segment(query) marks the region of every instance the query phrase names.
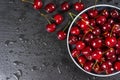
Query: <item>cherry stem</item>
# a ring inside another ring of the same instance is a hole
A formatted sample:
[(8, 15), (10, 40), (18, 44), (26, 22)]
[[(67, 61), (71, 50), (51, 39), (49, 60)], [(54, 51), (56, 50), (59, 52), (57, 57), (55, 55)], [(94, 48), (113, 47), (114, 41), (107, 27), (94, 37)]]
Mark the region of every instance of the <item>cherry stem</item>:
[(74, 18), (71, 12), (68, 12), (68, 13), (72, 20), (74, 19)]
[[(72, 15), (70, 16), (75, 16), (76, 18), (77, 15), (71, 12), (68, 13)], [(79, 16), (80, 19), (82, 19), (82, 21), (86, 23), (87, 22), (83, 19), (81, 18), (83, 17)], [(94, 29), (91, 25), (87, 24), (91, 29)]]
[(82, 40), (84, 40), (85, 36), (91, 31), (93, 30), (89, 29), (89, 31), (87, 33), (83, 35)]
[(45, 14), (41, 13), (39, 14), (44, 17), (47, 21), (50, 25), (51, 23), (50, 21)]
[(70, 20), (66, 25), (64, 29), (63, 28), (63, 32), (69, 27), (70, 23)]
[(95, 69), (93, 68), (97, 65), (98, 61), (96, 60), (92, 68)]
[(99, 0), (95, 0), (95, 5), (94, 9), (96, 9), (96, 5), (98, 1)]
[(20, 1), (29, 3), (34, 4), (33, 2), (26, 0), (22, 0)]
[(109, 49), (102, 53), (104, 54), (113, 49), (114, 48), (111, 48)]
[(112, 36), (113, 30), (115, 27), (116, 26), (113, 26), (110, 34), (110, 38)]

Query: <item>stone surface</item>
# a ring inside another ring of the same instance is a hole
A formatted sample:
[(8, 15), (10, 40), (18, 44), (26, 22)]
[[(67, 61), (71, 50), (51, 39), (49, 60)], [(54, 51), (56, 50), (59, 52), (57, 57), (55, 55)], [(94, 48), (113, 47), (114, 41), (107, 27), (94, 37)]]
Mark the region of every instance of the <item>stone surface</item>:
[[(45, 25), (47, 24), (46, 20), (42, 17), (40, 17), (39, 12), (33, 9), (31, 4), (25, 3), (23, 3), (19, 0), (0, 0), (0, 80), (120, 80), (120, 74), (119, 74), (115, 76), (106, 78), (102, 78), (94, 77), (85, 73), (82, 71), (74, 64), (69, 56), (66, 45), (66, 41), (58, 41), (56, 37), (56, 32), (51, 34), (47, 33), (45, 29)], [(109, 0), (100, 0), (97, 4), (105, 3), (113, 5), (120, 7), (120, 0), (113, 0), (115, 1)], [(62, 0), (43, 0), (45, 5), (46, 4), (52, 1), (56, 3), (58, 5), (64, 1)], [(83, 0), (84, 1), (87, 7), (92, 5), (94, 4), (94, 0)], [(70, 0), (70, 3), (77, 1), (78, 0)], [(58, 26), (58, 29), (62, 28)], [(64, 25), (65, 21), (64, 23), (61, 25)], [(54, 14), (57, 12), (53, 13)]]

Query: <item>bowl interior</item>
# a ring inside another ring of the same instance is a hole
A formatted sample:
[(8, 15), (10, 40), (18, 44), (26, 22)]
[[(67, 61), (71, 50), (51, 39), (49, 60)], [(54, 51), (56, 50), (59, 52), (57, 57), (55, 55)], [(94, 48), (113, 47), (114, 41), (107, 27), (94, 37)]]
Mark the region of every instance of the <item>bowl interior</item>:
[(118, 9), (116, 10), (120, 11), (120, 8), (119, 8), (115, 6), (103, 4), (99, 4), (101, 5), (95, 5), (87, 8), (78, 14), (72, 22), (69, 28), (67, 36), (67, 45), (68, 51), (70, 56), (73, 61), (80, 69), (89, 74), (95, 76), (102, 77), (106, 77), (118, 74), (119, 72), (120, 74), (120, 71), (112, 73), (113, 74), (106, 74), (108, 75), (104, 74), (98, 74), (90, 72), (87, 71), (83, 69), (77, 61), (72, 57), (71, 53), (71, 49), (75, 48), (74, 47), (74, 45), (72, 46), (69, 45), (69, 41), (68, 40), (69, 40), (70, 32), (71, 28), (78, 19), (79, 16), (84, 13), (91, 9), (95, 8), (99, 10), (106, 9), (110, 10), (113, 9)]

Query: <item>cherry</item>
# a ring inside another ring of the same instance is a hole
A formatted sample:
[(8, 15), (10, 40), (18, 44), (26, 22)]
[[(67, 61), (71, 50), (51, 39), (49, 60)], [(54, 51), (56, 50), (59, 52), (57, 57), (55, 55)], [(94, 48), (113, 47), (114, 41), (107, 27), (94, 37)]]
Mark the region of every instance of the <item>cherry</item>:
[(98, 18), (97, 16), (96, 22), (101, 25), (103, 25), (106, 21), (106, 17), (104, 16), (99, 16)]
[(105, 23), (102, 27), (101, 25), (103, 31), (110, 31), (111, 29), (111, 25), (109, 23)]
[(109, 56), (106, 58), (112, 62), (116, 61), (117, 58), (115, 54), (111, 55), (113, 56)]
[(120, 39), (118, 39), (117, 42), (116, 47), (120, 49)]
[(71, 52), (73, 57), (77, 57), (80, 53), (81, 52), (76, 49), (73, 49), (72, 52)]
[(37, 10), (41, 9), (43, 5), (43, 4), (42, 0), (34, 0), (33, 8)]
[(100, 66), (101, 65), (96, 64), (98, 65), (95, 65), (93, 69), (95, 72), (96, 73), (100, 74), (101, 72), (102, 74), (103, 70)]
[(112, 63), (110, 61), (106, 61), (104, 62), (103, 62), (101, 66), (103, 70), (107, 70), (111, 68), (112, 67)]
[(84, 56), (80, 56), (79, 55), (78, 60), (81, 65), (84, 65), (86, 61), (86, 58)]
[(48, 3), (45, 7), (46, 12), (49, 13), (53, 13), (51, 12), (55, 11), (56, 7), (54, 3)]
[(99, 61), (102, 57), (102, 51), (98, 49), (94, 50), (91, 54), (92, 54), (92, 58), (97, 61)]
[(116, 18), (119, 17), (119, 12), (115, 9), (113, 10), (111, 10), (110, 14), (112, 18)]
[(109, 47), (114, 47), (116, 45), (117, 41), (115, 37), (107, 37), (105, 40), (105, 44)]
[(58, 13), (59, 14), (54, 15), (54, 19), (56, 23), (57, 24), (61, 24), (63, 21), (63, 16), (62, 15)]
[(105, 32), (104, 34), (103, 32), (103, 35), (106, 39), (106, 37), (110, 37), (110, 33), (109, 32)]
[(92, 33), (90, 33), (86, 35), (84, 39), (86, 42), (90, 42), (94, 37)]
[(115, 49), (113, 48), (111, 48), (108, 50), (107, 51), (105, 54), (107, 57), (110, 57), (115, 54)]
[(64, 40), (66, 37), (66, 33), (64, 31), (61, 31), (57, 32), (57, 38), (60, 40)]
[(64, 1), (61, 5), (61, 9), (64, 11), (66, 11), (70, 9), (70, 6), (68, 2)]
[(119, 54), (117, 60), (120, 61), (120, 56)]
[(79, 30), (78, 26), (73, 26), (70, 31), (71, 34), (74, 35), (79, 35), (80, 34), (80, 30)]
[(71, 35), (69, 38), (69, 44), (71, 44), (71, 45), (76, 43), (78, 40), (79, 39), (75, 36)]
[(87, 14), (86, 13), (82, 13), (84, 14), (81, 14), (81, 19), (86, 20), (88, 20), (89, 19)]
[(109, 15), (109, 13), (107, 9), (103, 9), (102, 11), (102, 15), (106, 17), (106, 19)]
[(74, 3), (74, 9), (79, 12), (83, 10), (84, 8), (84, 4), (81, 2), (78, 2)]
[(114, 22), (115, 21), (111, 18), (110, 17), (107, 21), (108, 24), (113, 24)]
[(77, 25), (81, 27), (80, 28), (84, 30), (88, 28), (89, 28), (88, 24), (89, 26), (89, 21), (87, 20), (83, 21), (85, 20), (79, 20), (78, 22), (77, 20)]
[(90, 21), (90, 25), (94, 27), (96, 25), (96, 21), (93, 19), (88, 20)]
[(106, 74), (110, 74), (114, 72), (114, 68), (112, 67), (106, 70)]
[(96, 28), (92, 29), (92, 33), (97, 36), (99, 36), (101, 32), (101, 29), (98, 27), (94, 27)]
[(48, 24), (46, 27), (47, 32), (54, 32), (56, 30), (56, 26), (53, 22), (52, 24)]
[(86, 47), (80, 52), (84, 55), (86, 55), (91, 53), (92, 52), (92, 48), (89, 46)]
[(76, 48), (77, 50), (81, 50), (85, 47), (85, 43), (82, 41), (78, 41), (76, 44)]
[(100, 48), (102, 45), (102, 40), (100, 38), (96, 38), (92, 40), (91, 43), (92, 47), (96, 48)]
[(120, 24), (114, 24), (113, 26), (113, 30), (111, 30), (115, 33), (120, 33)]
[(98, 10), (96, 9), (92, 9), (88, 11), (88, 13), (91, 18), (95, 18), (98, 14)]
[(79, 33), (78, 38), (79, 41), (82, 40), (83, 35), (81, 33), (80, 35)]
[(116, 61), (118, 62), (115, 62), (114, 67), (117, 71), (120, 71), (120, 61)]
[(118, 47), (116, 50), (116, 54), (120, 55), (118, 54), (120, 54), (120, 49)]
[(91, 72), (93, 64), (93, 62), (89, 61), (84, 64), (84, 68), (86, 71)]

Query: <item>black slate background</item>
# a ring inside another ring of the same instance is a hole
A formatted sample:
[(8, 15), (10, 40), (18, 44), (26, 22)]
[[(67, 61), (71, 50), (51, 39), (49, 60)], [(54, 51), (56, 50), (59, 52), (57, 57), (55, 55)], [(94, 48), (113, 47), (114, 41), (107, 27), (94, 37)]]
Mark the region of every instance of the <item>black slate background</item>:
[[(31, 4), (25, 3), (23, 3), (19, 0), (0, 0), (0, 80), (120, 80), (120, 74), (119, 74), (115, 76), (104, 78), (94, 77), (85, 73), (78, 68), (72, 61), (69, 56), (66, 45), (66, 41), (58, 41), (56, 37), (56, 32), (51, 34), (47, 33), (45, 29), (45, 26), (47, 23), (45, 19), (39, 15), (38, 11), (37, 11), (33, 9)], [(101, 3), (114, 5), (120, 7), (120, 0), (99, 0), (98, 4), (102, 4)], [(45, 5), (46, 4), (52, 1), (56, 3), (58, 5), (64, 1), (62, 0), (43, 0)], [(83, 0), (83, 1), (86, 5), (86, 7), (90, 6), (94, 4), (94, 0)], [(76, 0), (68, 0), (70, 3), (78, 1)], [(61, 27), (62, 26), (58, 26), (58, 31)], [(49, 14), (51, 15), (55, 14), (56, 12), (53, 13), (53, 14)], [(66, 21), (61, 25), (63, 26)]]

